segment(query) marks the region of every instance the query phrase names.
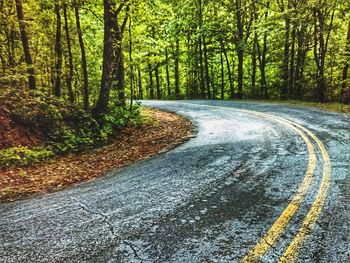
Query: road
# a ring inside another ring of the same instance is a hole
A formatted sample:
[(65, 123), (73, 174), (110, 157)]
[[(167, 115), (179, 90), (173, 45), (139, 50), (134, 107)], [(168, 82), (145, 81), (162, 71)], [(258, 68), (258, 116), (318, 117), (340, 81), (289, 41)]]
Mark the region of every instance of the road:
[(197, 132), (195, 138), (171, 151), (111, 172), (101, 178), (64, 191), (32, 199), (0, 205), (0, 262), (211, 262), (350, 262), (350, 116), (303, 107), (273, 104), (211, 101), (184, 101), (180, 102), (144, 101), (144, 105), (176, 112), (189, 118), (196, 124)]

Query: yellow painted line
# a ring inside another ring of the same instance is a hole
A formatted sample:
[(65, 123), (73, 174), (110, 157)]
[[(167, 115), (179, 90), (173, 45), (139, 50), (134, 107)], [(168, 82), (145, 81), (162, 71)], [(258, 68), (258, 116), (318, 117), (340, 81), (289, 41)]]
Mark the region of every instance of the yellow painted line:
[(291, 201), (279, 217), (274, 223), (268, 231), (259, 241), (251, 251), (244, 257), (243, 262), (247, 263), (252, 262), (259, 262), (259, 260), (275, 243), (289, 223), (290, 221), (297, 211), (305, 197), (311, 185), (317, 162), (317, 158), (313, 144), (303, 132), (289, 123), (289, 121), (283, 121), (282, 119), (276, 118), (271, 115), (267, 115), (263, 114), (262, 116), (272, 119), (285, 125), (292, 129), (303, 139), (307, 146), (309, 155), (309, 160), (307, 169), (306, 174), (296, 193), (293, 197)]
[(330, 184), (331, 170), (331, 163), (329, 155), (324, 145), (319, 138), (309, 131), (307, 132), (315, 141), (320, 149), (322, 155), (323, 161), (323, 176), (321, 184), (318, 193), (312, 206), (296, 235), (280, 259), (279, 262), (287, 263), (294, 262), (299, 254), (302, 246), (308, 236), (312, 230), (324, 206)]
[[(247, 263), (254, 262), (259, 262), (260, 258), (270, 249), (281, 235), (298, 209), (311, 185), (317, 162), (317, 158), (313, 144), (311, 142), (304, 132), (306, 132), (319, 146), (324, 157), (328, 155), (322, 143), (315, 135), (305, 128), (298, 124), (280, 117), (264, 113), (248, 110), (208, 105), (190, 104), (191, 105), (201, 107), (217, 108), (222, 109), (243, 112), (270, 119), (283, 124), (292, 129), (303, 139), (307, 146), (309, 155), (309, 161), (306, 174), (296, 193), (287, 207), (264, 236), (259, 241), (255, 247), (244, 257), (243, 262)], [(308, 217), (299, 232), (291, 245), (288, 248), (284, 256), (281, 258), (282, 262), (290, 262), (289, 259), (297, 256), (296, 250), (305, 238), (308, 227), (309, 224), (317, 221), (317, 216), (320, 212), (320, 207), (324, 200), (329, 186), (323, 188), (322, 193), (322, 197), (319, 198), (318, 205), (316, 205), (315, 209), (311, 209)], [(327, 170), (327, 164), (324, 169)], [(330, 160), (329, 162), (329, 168), (330, 166)]]

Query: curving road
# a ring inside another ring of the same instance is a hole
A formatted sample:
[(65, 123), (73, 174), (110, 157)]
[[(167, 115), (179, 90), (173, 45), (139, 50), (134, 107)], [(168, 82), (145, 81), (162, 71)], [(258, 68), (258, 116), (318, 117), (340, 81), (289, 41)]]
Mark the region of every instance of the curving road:
[(0, 262), (240, 262), (350, 262), (350, 116), (301, 107), (274, 104), (210, 101), (156, 102), (144, 101), (144, 105), (176, 112), (190, 118), (197, 126), (197, 136), (185, 144), (169, 152), (112, 172), (97, 180), (60, 192), (33, 199), (0, 205)]

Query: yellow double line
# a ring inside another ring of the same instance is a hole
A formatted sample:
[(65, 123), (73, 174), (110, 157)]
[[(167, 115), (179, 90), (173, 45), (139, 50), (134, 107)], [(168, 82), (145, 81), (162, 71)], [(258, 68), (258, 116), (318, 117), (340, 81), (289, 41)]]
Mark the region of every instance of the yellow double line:
[(242, 260), (245, 263), (259, 262), (264, 254), (273, 247), (280, 237), (299, 208), (307, 193), (311, 185), (317, 162), (317, 157), (314, 146), (309, 137), (316, 143), (321, 153), (323, 161), (323, 177), (316, 197), (300, 228), (278, 262), (288, 263), (295, 261), (304, 242), (314, 226), (321, 212), (325, 202), (330, 183), (331, 169), (331, 162), (327, 151), (324, 145), (318, 137), (306, 128), (296, 123), (286, 119), (272, 115), (255, 111), (213, 106), (207, 105), (189, 104), (195, 106), (238, 111), (250, 114), (277, 122), (282, 124), (293, 130), (303, 139), (307, 146), (309, 158), (306, 174), (296, 193), (289, 204), (282, 213), (269, 230), (249, 252)]

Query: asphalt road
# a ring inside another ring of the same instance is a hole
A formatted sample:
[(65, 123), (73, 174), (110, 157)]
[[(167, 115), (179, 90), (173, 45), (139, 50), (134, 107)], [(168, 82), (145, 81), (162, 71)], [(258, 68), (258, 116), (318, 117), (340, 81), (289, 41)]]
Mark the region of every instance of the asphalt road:
[(187, 143), (169, 152), (112, 172), (97, 180), (60, 192), (32, 199), (0, 205), (0, 262), (211, 262), (350, 262), (350, 116), (295, 106), (283, 106), (275, 104), (204, 101), (168, 102), (144, 101), (145, 105), (176, 112), (189, 118), (197, 125), (197, 135)]

